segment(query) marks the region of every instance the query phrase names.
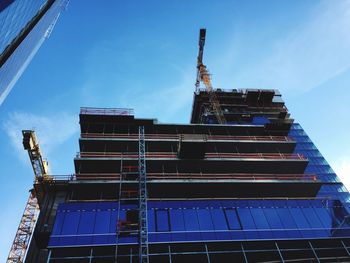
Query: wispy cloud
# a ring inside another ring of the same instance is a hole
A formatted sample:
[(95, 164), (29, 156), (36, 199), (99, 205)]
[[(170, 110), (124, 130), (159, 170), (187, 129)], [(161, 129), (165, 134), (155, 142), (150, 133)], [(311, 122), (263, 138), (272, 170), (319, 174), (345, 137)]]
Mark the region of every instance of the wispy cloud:
[[(84, 80), (81, 86), (81, 92), (84, 104), (97, 107), (121, 107), (134, 108), (137, 117), (142, 117), (157, 118), (161, 121), (188, 121), (190, 112), (192, 97), (194, 89), (195, 65), (180, 65), (175, 63), (165, 56), (158, 54), (160, 57), (152, 61), (140, 63), (139, 57), (147, 53), (147, 47), (137, 45), (133, 46), (134, 52), (124, 46), (121, 39), (115, 39), (110, 42), (104, 41), (93, 47), (86, 56)], [(154, 52), (154, 47), (148, 47), (150, 52)], [(163, 67), (160, 71), (158, 67)]]
[(121, 92), (119, 101), (120, 105), (127, 104), (135, 109), (135, 113), (140, 117), (157, 117), (162, 122), (176, 122), (183, 121), (187, 122), (189, 120), (191, 104), (193, 98), (194, 86), (194, 78), (191, 70), (180, 70), (176, 74), (178, 82), (172, 82), (166, 89), (150, 89), (148, 93), (146, 88), (144, 92), (136, 94), (134, 92), (126, 90)]
[(272, 47), (268, 53), (254, 65), (249, 65), (249, 68), (244, 68), (239, 72), (237, 77), (240, 84), (256, 87), (260, 87), (277, 88), (283, 91), (293, 92), (295, 94), (303, 93), (318, 86), (339, 74), (350, 67), (350, 36), (349, 32), (350, 24), (350, 0), (342, 1), (323, 1), (313, 10), (304, 22), (300, 23), (296, 22), (297, 25), (292, 31), (288, 32), (272, 43), (270, 43)]
[(19, 159), (26, 163), (28, 162), (27, 155), (23, 149), (21, 131), (24, 129), (31, 129), (35, 130), (38, 139), (42, 150), (47, 157), (57, 147), (72, 136), (74, 133), (78, 132), (79, 128), (76, 115), (70, 115), (66, 113), (59, 113), (52, 115), (38, 115), (22, 112), (13, 112), (8, 115), (8, 117), (4, 122), (2, 126), (9, 138), (15, 152)]

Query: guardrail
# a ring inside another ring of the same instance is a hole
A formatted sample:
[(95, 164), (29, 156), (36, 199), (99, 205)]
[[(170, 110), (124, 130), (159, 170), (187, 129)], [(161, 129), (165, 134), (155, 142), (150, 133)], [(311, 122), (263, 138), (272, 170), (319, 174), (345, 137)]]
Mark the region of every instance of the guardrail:
[[(222, 140), (230, 140), (235, 141), (233, 140), (255, 141), (295, 141), (291, 137), (285, 136), (237, 136), (215, 135), (202, 135), (207, 141), (209, 140), (213, 141)], [(82, 133), (80, 138), (112, 138), (127, 139), (131, 139), (138, 140), (138, 134), (115, 134), (87, 133)], [(189, 137), (193, 134), (178, 134), (174, 135), (164, 134), (146, 134), (145, 137), (146, 140), (150, 140), (155, 139), (160, 140), (164, 139), (177, 140), (182, 136)]]
[[(303, 155), (298, 153), (294, 154), (274, 153), (205, 153), (205, 159), (249, 159), (274, 159), (303, 160), (308, 160)], [(115, 158), (134, 159), (138, 159), (139, 156), (138, 152), (131, 153), (111, 152), (78, 152), (76, 156), (78, 158)], [(167, 152), (149, 152), (145, 154), (145, 158), (151, 158), (168, 159), (177, 158), (177, 153)]]
[(246, 158), (251, 159), (249, 158), (256, 159), (291, 159), (306, 160), (306, 158), (301, 154), (293, 154), (273, 153), (206, 153), (204, 158)]
[[(318, 181), (318, 177), (314, 174), (272, 174), (250, 173), (225, 173), (221, 174), (209, 173), (147, 173), (147, 181), (158, 180), (245, 180), (262, 181), (267, 180), (290, 181)], [(131, 180), (129, 181), (137, 180), (137, 177), (126, 174), (116, 173), (78, 173), (80, 174), (66, 175), (59, 175), (53, 176), (53, 180), (64, 180), (68, 181), (79, 180)]]
[(133, 109), (127, 108), (96, 108), (86, 107), (82, 107), (80, 110), (80, 114), (85, 115), (106, 115), (125, 116), (134, 115), (134, 113)]

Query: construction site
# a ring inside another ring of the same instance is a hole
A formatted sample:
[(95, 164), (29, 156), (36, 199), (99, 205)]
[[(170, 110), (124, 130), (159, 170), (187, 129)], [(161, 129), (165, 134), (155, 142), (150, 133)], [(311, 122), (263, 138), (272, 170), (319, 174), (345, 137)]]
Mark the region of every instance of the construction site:
[(350, 262), (350, 241), (349, 194), (337, 176), (299, 124), (292, 119), (280, 93), (276, 90), (246, 89), (215, 89), (212, 84), (211, 76), (202, 60), (207, 30), (201, 28), (199, 36), (199, 51), (197, 59), (197, 73), (190, 124), (158, 123), (156, 119), (136, 118), (132, 109), (81, 107), (79, 116), (80, 126), (79, 151), (74, 159), (75, 172), (71, 175), (57, 176), (48, 173), (47, 163), (42, 155), (34, 130), (23, 130), (23, 146), (28, 152), (35, 176), (32, 190), (12, 246), (7, 262), (83, 263), (102, 262), (209, 262)]

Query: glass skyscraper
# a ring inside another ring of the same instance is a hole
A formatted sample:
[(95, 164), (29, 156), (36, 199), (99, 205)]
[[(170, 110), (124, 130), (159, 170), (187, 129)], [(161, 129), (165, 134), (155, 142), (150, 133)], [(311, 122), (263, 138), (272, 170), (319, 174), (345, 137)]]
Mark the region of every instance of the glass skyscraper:
[(82, 108), (80, 114), (81, 136), (79, 140), (80, 150), (75, 159), (75, 174), (68, 177), (57, 176), (49, 180), (41, 180), (34, 184), (41, 211), (27, 257), (28, 262), (187, 262), (350, 262), (350, 250), (349, 193), (299, 124), (292, 120), (278, 90), (215, 90), (216, 95), (226, 120), (226, 124), (218, 124), (215, 116), (210, 110), (209, 93), (200, 89), (194, 96), (191, 124), (171, 124), (159, 123), (154, 119), (135, 118), (132, 109), (108, 109)]
[(31, 60), (43, 42), (50, 34), (62, 10), (66, 7), (68, 0), (4, 0), (0, 2), (0, 105), (1, 105)]

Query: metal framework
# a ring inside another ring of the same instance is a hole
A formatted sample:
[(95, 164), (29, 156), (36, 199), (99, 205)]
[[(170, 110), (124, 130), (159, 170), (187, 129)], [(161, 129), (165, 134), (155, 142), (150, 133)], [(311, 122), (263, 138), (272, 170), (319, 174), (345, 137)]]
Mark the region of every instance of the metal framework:
[[(257, 159), (274, 159), (278, 160), (282, 159), (291, 160), (307, 160), (302, 154), (296, 153), (291, 154), (283, 153), (226, 153), (210, 152), (205, 154), (204, 159), (208, 159), (208, 160), (217, 158), (224, 159), (240, 159), (244, 158)], [(78, 158), (118, 158), (133, 159), (137, 159), (140, 155), (136, 152), (131, 152), (127, 154), (124, 154), (120, 152), (80, 152), (76, 154)], [(145, 158), (168, 159), (172, 159), (177, 158), (177, 153), (173, 152), (151, 152), (149, 153), (145, 153)]]
[(7, 259), (7, 263), (20, 263), (24, 262), (28, 246), (29, 246), (32, 235), (37, 219), (39, 212), (39, 208), (37, 203), (37, 199), (34, 195), (33, 190), (29, 197), (22, 216), (21, 220), (14, 239), (13, 243), (11, 247), (9, 255)]
[(206, 33), (206, 29), (200, 29), (199, 44), (199, 51), (197, 59), (197, 77), (195, 87), (196, 85), (196, 93), (197, 91), (198, 93), (199, 89), (200, 82), (203, 82), (209, 95), (209, 99), (211, 110), (207, 109), (207, 111), (212, 111), (215, 115), (219, 124), (225, 124), (226, 120), (224, 115), (221, 109), (220, 103), (212, 86), (210, 74), (206, 67), (203, 63), (203, 55), (205, 40)]
[[(243, 136), (221, 135), (205, 135), (201, 134), (202, 138), (208, 141), (220, 141), (224, 140), (243, 141), (268, 141), (275, 142), (273, 141), (280, 142), (294, 142), (293, 138), (286, 136), (270, 136), (272, 135), (264, 136)], [(138, 140), (138, 134), (124, 134), (110, 133), (106, 134), (92, 133), (82, 133), (80, 138), (90, 138), (97, 139), (102, 138), (119, 139), (124, 140), (122, 139), (133, 140)], [(193, 136), (193, 134), (156, 134), (145, 134), (145, 140), (155, 140), (159, 141), (164, 140), (176, 140), (176, 142), (180, 138), (184, 136)]]
[[(273, 262), (277, 263), (284, 262), (349, 262), (350, 258), (349, 245), (349, 240), (343, 239), (339, 240), (336, 239), (325, 242), (322, 240), (308, 240), (302, 241), (296, 244), (286, 245), (285, 241), (274, 241), (260, 242), (260, 246), (248, 244), (250, 242), (227, 242), (221, 243), (221, 246), (212, 242), (208, 242), (196, 245), (193, 251), (193, 244), (187, 244), (187, 250), (183, 244), (172, 243), (157, 245), (162, 246), (161, 250), (157, 249), (153, 252), (149, 254), (150, 258), (158, 262), (170, 262), (179, 261), (187, 262), (186, 259), (196, 262), (243, 262), (247, 263), (254, 262), (262, 262), (262, 260), (257, 259), (255, 255), (264, 254), (269, 258), (265, 262)], [(69, 262), (73, 260), (82, 260), (86, 259), (98, 261), (111, 259), (114, 255), (104, 255), (102, 256), (94, 251), (99, 249), (92, 247), (85, 255), (73, 256), (69, 254), (52, 257), (49, 262)], [(124, 249), (124, 253), (117, 258), (124, 262), (131, 262), (137, 255), (137, 248), (130, 246)], [(181, 249), (177, 249), (179, 245)], [(187, 254), (190, 257), (186, 258)]]
[(138, 191), (133, 188), (130, 184), (125, 184), (124, 181), (132, 181), (137, 180), (139, 175), (137, 166), (127, 166), (123, 165), (123, 158), (121, 158), (121, 162), (119, 182), (118, 203), (117, 225), (116, 234), (116, 241), (115, 260), (116, 263), (119, 255), (118, 251), (119, 245), (119, 239), (121, 236), (132, 235), (132, 234), (136, 235), (139, 230), (139, 224), (137, 221), (129, 219), (127, 215), (125, 219), (120, 218), (122, 203), (126, 202), (127, 203), (133, 203), (137, 204), (138, 200)]
[(139, 221), (140, 225), (139, 240), (139, 255), (141, 263), (148, 263), (148, 236), (147, 213), (147, 187), (146, 164), (146, 160), (145, 137), (144, 126), (140, 126), (139, 129)]
[[(316, 175), (311, 173), (303, 174), (287, 174), (285, 175), (269, 173), (203, 173), (199, 172), (195, 173), (171, 172), (166, 172), (164, 171), (160, 173), (147, 173), (147, 181), (149, 182), (153, 180), (171, 179), (186, 180), (201, 180), (199, 179), (208, 180), (226, 179), (229, 180), (252, 180), (256, 181), (263, 180), (306, 180), (315, 181), (322, 177)], [(60, 175), (55, 175), (54, 180), (117, 180), (121, 180), (121, 173), (98, 173), (94, 174), (88, 173), (81, 173), (74, 176)]]
[(34, 172), (35, 180), (39, 180), (43, 178), (48, 180), (48, 165), (47, 161), (44, 160), (41, 154), (39, 144), (35, 135), (35, 132), (31, 130), (24, 130), (22, 131), (23, 139), (23, 143), (24, 149), (28, 151), (28, 153), (32, 166)]
[(134, 115), (134, 113), (133, 109), (127, 108), (98, 108), (86, 107), (82, 107), (80, 110), (80, 114), (83, 115), (102, 115), (121, 116), (129, 116)]
[[(130, 156), (127, 154), (121, 154), (121, 164), (119, 180), (119, 197), (117, 223), (117, 235), (115, 257), (115, 261), (117, 261), (118, 257), (119, 238), (124, 235), (129, 235), (138, 233), (139, 237), (139, 259), (141, 263), (148, 263), (148, 236), (147, 213), (147, 188), (146, 165), (146, 158), (145, 139), (144, 126), (139, 126), (139, 151), (137, 155), (138, 161), (138, 166), (127, 166), (123, 165), (123, 156)], [(138, 222), (127, 219), (120, 219), (121, 204), (123, 201), (132, 202), (138, 202)], [(136, 179), (138, 180), (138, 187), (137, 191), (131, 184), (123, 184), (124, 180), (133, 181)]]
[(121, 159), (120, 174), (119, 182), (118, 203), (117, 223), (116, 235), (116, 239), (115, 256), (115, 261), (117, 260), (118, 252), (119, 239), (120, 231), (120, 223), (119, 225), (120, 219), (120, 215), (121, 201), (122, 191), (123, 173), (123, 159)]
[[(7, 263), (20, 263), (24, 262), (27, 251), (34, 229), (38, 216), (40, 211), (37, 199), (35, 195), (35, 190), (33, 189), (30, 194), (23, 214), (8, 256)], [(39, 182), (43, 180), (52, 180), (52, 177), (48, 175), (48, 163), (43, 159), (38, 142), (35, 135), (35, 132), (31, 130), (22, 130), (23, 138), (23, 143), (24, 149), (28, 151), (28, 154), (31, 162), (35, 177), (35, 181)]]

